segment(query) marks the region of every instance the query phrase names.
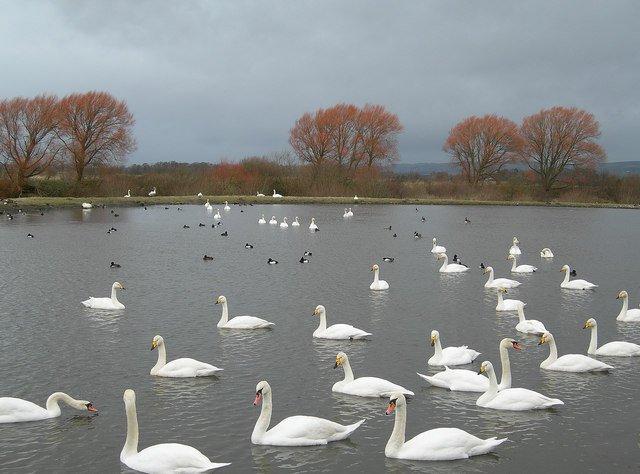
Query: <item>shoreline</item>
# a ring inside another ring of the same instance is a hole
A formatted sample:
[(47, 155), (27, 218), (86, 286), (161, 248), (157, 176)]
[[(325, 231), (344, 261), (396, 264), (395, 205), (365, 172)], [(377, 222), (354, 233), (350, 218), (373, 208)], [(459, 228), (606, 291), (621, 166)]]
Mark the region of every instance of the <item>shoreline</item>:
[(212, 205), (223, 204), (225, 200), (231, 203), (262, 204), (335, 204), (352, 205), (356, 204), (419, 205), (450, 205), (554, 207), (630, 209), (640, 209), (640, 205), (629, 204), (601, 203), (562, 202), (558, 201), (545, 202), (541, 201), (487, 201), (455, 199), (421, 198), (360, 198), (356, 201), (351, 197), (302, 197), (292, 196), (280, 198), (249, 196), (205, 196), (201, 197), (193, 196), (179, 196), (133, 197), (129, 198), (119, 197), (30, 197), (3, 200), (0, 209), (24, 209), (62, 207), (80, 207), (83, 202), (88, 202), (95, 206), (115, 206), (126, 207), (160, 205), (176, 205), (203, 204), (208, 198)]

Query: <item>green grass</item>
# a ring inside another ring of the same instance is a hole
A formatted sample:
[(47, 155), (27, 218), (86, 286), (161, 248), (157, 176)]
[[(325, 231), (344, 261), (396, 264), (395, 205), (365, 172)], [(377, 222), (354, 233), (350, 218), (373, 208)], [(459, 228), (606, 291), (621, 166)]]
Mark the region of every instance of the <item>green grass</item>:
[(610, 203), (596, 203), (564, 202), (554, 201), (550, 202), (524, 201), (493, 201), (450, 199), (433, 199), (364, 198), (354, 201), (352, 197), (287, 197), (274, 199), (269, 196), (265, 197), (252, 196), (205, 196), (201, 198), (194, 196), (175, 196), (133, 197), (129, 198), (119, 197), (29, 197), (10, 199), (9, 206), (20, 208), (70, 207), (80, 207), (81, 203), (88, 202), (94, 205), (121, 206), (202, 204), (208, 199), (214, 206), (222, 203), (226, 200), (231, 203), (235, 202), (269, 204), (277, 203), (286, 204), (342, 204), (347, 205), (356, 203), (361, 204), (391, 204), (398, 205), (402, 204), (419, 205), (477, 205), (526, 206), (602, 208), (636, 209), (640, 206)]

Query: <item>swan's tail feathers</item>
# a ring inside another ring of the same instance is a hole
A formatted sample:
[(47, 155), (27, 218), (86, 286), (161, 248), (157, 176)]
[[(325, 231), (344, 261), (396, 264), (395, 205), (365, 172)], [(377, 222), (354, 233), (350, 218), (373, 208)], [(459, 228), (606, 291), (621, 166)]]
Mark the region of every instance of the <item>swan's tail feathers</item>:
[(90, 307), (91, 305), (91, 301), (92, 297), (90, 297), (90, 298), (81, 302), (82, 305), (86, 307)]
[(345, 431), (337, 435), (337, 439), (341, 440), (346, 439), (358, 429), (366, 420), (364, 419), (358, 422), (354, 423), (355, 424), (345, 426)]
[(409, 390), (405, 389), (404, 388), (403, 393), (406, 396), (411, 396), (411, 397), (415, 396), (415, 393)]
[(482, 444), (475, 446), (469, 450), (468, 455), (471, 456), (478, 455), (482, 455), (490, 452), (494, 450), (498, 446), (507, 440), (509, 438), (498, 439), (495, 437), (491, 437), (493, 438), (486, 439)]
[(363, 332), (362, 334), (358, 334), (350, 337), (350, 339), (355, 340), (363, 339), (367, 337), (372, 336), (372, 334), (370, 333)]
[(215, 463), (211, 462), (207, 468), (207, 470), (211, 470), (220, 468), (225, 467), (231, 465), (231, 463)]
[(450, 389), (449, 385), (447, 384), (443, 381), (431, 376), (424, 375), (419, 373), (417, 373), (418, 376), (433, 386), (434, 386), (446, 389)]
[(262, 327), (266, 328), (275, 326), (275, 323), (269, 322)]
[(558, 399), (554, 399), (550, 398), (545, 405), (548, 407), (550, 407), (558, 405), (564, 405), (564, 403), (562, 400)]

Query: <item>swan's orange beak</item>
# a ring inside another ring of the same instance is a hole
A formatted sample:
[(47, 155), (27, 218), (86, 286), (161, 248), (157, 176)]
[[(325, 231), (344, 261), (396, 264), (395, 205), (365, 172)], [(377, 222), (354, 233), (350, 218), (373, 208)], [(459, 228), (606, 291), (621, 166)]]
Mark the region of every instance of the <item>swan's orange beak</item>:
[(391, 414), (395, 411), (396, 405), (395, 401), (390, 401), (387, 408), (385, 412), (386, 415), (390, 415)]
[(259, 392), (257, 392), (254, 400), (253, 405), (256, 406), (260, 405), (262, 398), (262, 394)]

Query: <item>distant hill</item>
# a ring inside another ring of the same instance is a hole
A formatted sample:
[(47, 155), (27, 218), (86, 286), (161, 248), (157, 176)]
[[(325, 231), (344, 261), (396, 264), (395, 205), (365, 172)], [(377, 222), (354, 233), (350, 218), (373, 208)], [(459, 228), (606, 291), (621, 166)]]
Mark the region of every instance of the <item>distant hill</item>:
[[(401, 174), (408, 174), (413, 173), (421, 175), (427, 175), (440, 172), (457, 173), (457, 169), (448, 163), (399, 163), (394, 165), (394, 172)], [(628, 174), (640, 174), (640, 161), (628, 161), (624, 162), (611, 162), (605, 163), (600, 166), (600, 170), (616, 175), (620, 176)], [(526, 169), (526, 165), (513, 165), (512, 169), (518, 169), (522, 170)]]

